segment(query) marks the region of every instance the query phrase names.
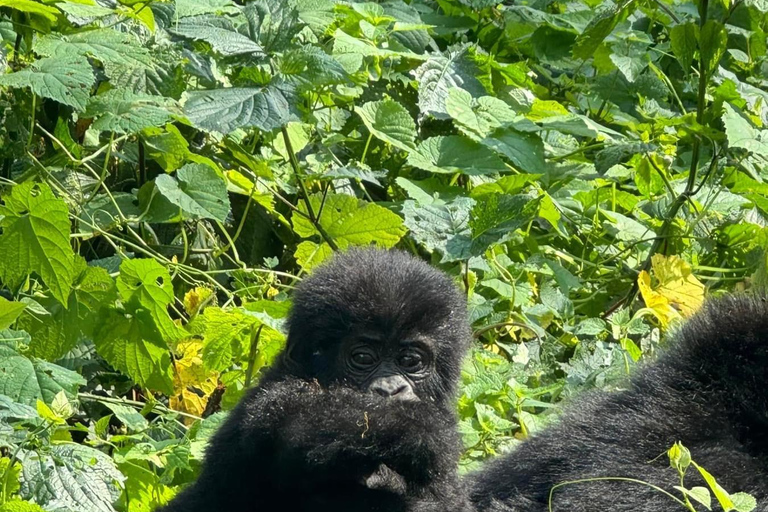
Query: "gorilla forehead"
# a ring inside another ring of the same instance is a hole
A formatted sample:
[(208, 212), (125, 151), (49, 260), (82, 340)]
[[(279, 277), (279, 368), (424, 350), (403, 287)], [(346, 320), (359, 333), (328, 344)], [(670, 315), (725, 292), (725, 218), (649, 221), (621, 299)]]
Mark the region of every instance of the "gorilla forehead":
[(290, 323), (291, 334), (300, 334), (302, 339), (316, 339), (317, 333), (327, 333), (333, 336), (342, 335), (356, 329), (373, 329), (386, 333), (415, 334), (409, 331), (456, 337), (455, 343), (465, 342), (466, 302), (454, 284), (446, 275), (404, 252), (369, 249), (354, 249), (337, 256), (317, 269), (313, 275), (301, 283), (295, 293)]

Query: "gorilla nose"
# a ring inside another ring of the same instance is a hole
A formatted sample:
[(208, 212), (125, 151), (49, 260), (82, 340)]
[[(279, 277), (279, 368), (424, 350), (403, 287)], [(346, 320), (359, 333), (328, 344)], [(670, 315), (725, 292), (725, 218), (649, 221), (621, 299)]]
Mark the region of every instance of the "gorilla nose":
[(386, 398), (407, 399), (414, 399), (415, 395), (409, 382), (404, 378), (400, 376), (379, 378), (372, 382), (369, 388), (370, 391)]

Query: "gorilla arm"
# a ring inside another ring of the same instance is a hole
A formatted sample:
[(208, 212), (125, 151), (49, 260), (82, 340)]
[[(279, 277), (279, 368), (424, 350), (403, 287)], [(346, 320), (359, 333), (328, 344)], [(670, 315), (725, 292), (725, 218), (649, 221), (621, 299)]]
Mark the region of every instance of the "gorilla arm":
[[(292, 378), (259, 385), (243, 399), (211, 441), (200, 477), (196, 483), (184, 491), (164, 512), (201, 512), (210, 510), (257, 511), (271, 503), (281, 494), (293, 499), (322, 490), (330, 485), (366, 486), (366, 481), (376, 482), (383, 465), (397, 475), (386, 475), (389, 482), (399, 476), (405, 485), (404, 494), (429, 504), (459, 487), (455, 473), (459, 447), (451, 412), (442, 411), (432, 403), (387, 399), (341, 387), (323, 389), (318, 384)], [(427, 505), (413, 505), (412, 510), (427, 510)]]

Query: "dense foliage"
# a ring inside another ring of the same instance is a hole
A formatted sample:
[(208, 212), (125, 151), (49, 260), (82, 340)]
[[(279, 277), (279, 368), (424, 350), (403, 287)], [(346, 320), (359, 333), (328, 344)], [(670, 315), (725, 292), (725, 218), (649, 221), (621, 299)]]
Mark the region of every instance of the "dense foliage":
[(707, 294), (760, 285), (766, 280), (768, 120), (767, 2), (763, 0), (532, 0), (524, 4), (486, 0), (389, 0), (375, 3), (325, 0), (257, 0), (241, 5), (230, 0), (0, 0), (0, 151), (2, 190), (0, 253), (0, 511), (146, 511), (167, 500), (196, 473), (207, 437), (284, 344), (283, 325), (294, 283), (336, 250), (366, 244), (407, 249), (452, 274), (466, 291), (478, 344), (466, 366), (459, 404), (467, 470), (542, 426), (555, 404), (578, 389), (617, 385), (636, 362), (652, 355), (671, 325), (695, 311)]

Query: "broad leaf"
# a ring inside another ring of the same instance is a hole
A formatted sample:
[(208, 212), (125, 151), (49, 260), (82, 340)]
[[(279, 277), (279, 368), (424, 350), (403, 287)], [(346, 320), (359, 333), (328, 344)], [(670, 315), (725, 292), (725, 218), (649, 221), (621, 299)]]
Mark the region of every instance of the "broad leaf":
[(117, 469), (109, 456), (99, 450), (80, 444), (68, 443), (66, 444), (51, 444), (49, 452), (22, 450), (19, 457), (23, 468), (21, 479), (21, 496), (44, 506), (48, 510), (76, 510), (80, 512), (115, 512), (113, 506), (121, 495), (123, 482), (125, 478)]
[(0, 394), (5, 395), (17, 402), (29, 405), (34, 405), (38, 399), (50, 404), (59, 391), (64, 391), (68, 398), (75, 400), (79, 386), (85, 385), (86, 381), (77, 373), (52, 363), (32, 357), (28, 357), (20, 353), (15, 343), (6, 341), (14, 331), (3, 331), (4, 336), (0, 337)]
[(408, 163), (413, 166), (436, 173), (454, 173), (459, 172), (471, 175), (479, 175), (500, 173), (508, 169), (502, 160), (491, 150), (467, 138), (460, 136), (439, 136), (427, 139), (419, 144), (417, 148), (409, 154)]
[(6, 284), (18, 283), (29, 274), (33, 272), (39, 275), (57, 300), (65, 305), (75, 276), (74, 254), (69, 241), (70, 225), (67, 206), (64, 201), (55, 197), (47, 184), (26, 182), (12, 188), (9, 194), (3, 197), (5, 205), (0, 206), (0, 214), (4, 215), (0, 223), (4, 231), (0, 237), (0, 275)]
[(227, 190), (226, 181), (212, 168), (203, 164), (187, 164), (176, 172), (176, 178), (164, 174), (159, 176), (155, 179), (155, 184), (159, 193), (171, 203), (177, 206), (185, 213), (185, 217), (196, 219), (203, 218), (213, 219), (224, 223), (229, 212), (230, 205)]
[(84, 57), (69, 55), (58, 58), (44, 58), (34, 62), (31, 67), (10, 74), (0, 75), (0, 85), (19, 88), (24, 87), (30, 88), (35, 94), (64, 104), (72, 107), (79, 111), (84, 111), (92, 87), (95, 81), (91, 66)]
[(26, 304), (20, 302), (10, 301), (0, 296), (0, 330), (3, 330), (11, 326), (16, 320), (26, 307)]
[(416, 127), (412, 118), (406, 109), (396, 101), (387, 99), (379, 101), (366, 103), (361, 107), (355, 107), (355, 112), (362, 118), (363, 122), (373, 136), (398, 148), (407, 151), (412, 151), (415, 146), (414, 141), (416, 137)]
[(46, 5), (33, 0), (0, 0), (0, 8), (5, 7), (9, 7), (25, 13), (42, 16), (52, 22), (56, 21), (59, 12), (55, 7)]
[(403, 207), (404, 223), (410, 230), (410, 234), (415, 240), (424, 245), (430, 250), (438, 250), (442, 255), (442, 262), (465, 260), (471, 256), (471, 232), (469, 226), (470, 211), (475, 203), (472, 199), (465, 197), (460, 197), (447, 204), (422, 205), (412, 200), (406, 200)]
[(445, 105), (450, 89), (457, 87), (469, 92), (472, 96), (479, 97), (486, 93), (485, 89), (476, 77), (480, 73), (476, 65), (466, 57), (466, 49), (449, 51), (447, 55), (438, 55), (432, 56), (414, 72), (419, 86), (419, 108), (421, 113), (444, 119), (450, 117)]
[(474, 254), (480, 254), (491, 245), (508, 240), (514, 235), (514, 231), (528, 223), (538, 211), (539, 201), (527, 195), (513, 195), (489, 194), (476, 203), (472, 211), (469, 223), (472, 235), (472, 249)]
[(691, 68), (695, 53), (698, 47), (699, 26), (692, 22), (677, 24), (670, 29), (670, 39), (672, 51), (677, 58), (681, 66), (685, 72), (689, 72)]
[(225, 56), (244, 55), (263, 55), (263, 47), (239, 31), (232, 19), (225, 16), (208, 14), (204, 15), (183, 18), (177, 23), (170, 27), (169, 32), (191, 39), (204, 41), (210, 44), (215, 51)]
[[(393, 247), (406, 232), (401, 218), (396, 214), (377, 204), (363, 201), (355, 197), (342, 194), (328, 194), (323, 203), (323, 197), (316, 195), (311, 197), (314, 213), (320, 212), (319, 222), (329, 236), (342, 248), (352, 245), (369, 245), (373, 243), (381, 247)], [(314, 225), (304, 217), (293, 215), (293, 221), (295, 232), (302, 237), (318, 236), (319, 234)], [(303, 203), (300, 208), (306, 212), (306, 208)]]
[(546, 169), (546, 164), (544, 160), (544, 145), (538, 134), (521, 132), (511, 128), (503, 128), (482, 140), (482, 144), (507, 157), (519, 170), (529, 173), (540, 173)]
[(729, 148), (742, 148), (755, 154), (768, 157), (768, 130), (760, 131), (753, 127), (750, 122), (742, 113), (738, 111), (726, 102), (723, 106), (724, 112), (722, 119), (725, 129)]
[(180, 112), (175, 101), (169, 98), (144, 94), (137, 94), (125, 89), (114, 89), (93, 97), (88, 102), (86, 110), (83, 114), (82, 118), (96, 118), (92, 125), (93, 130), (112, 131), (119, 133), (135, 133), (149, 127), (161, 126), (172, 120), (173, 114)]
[(266, 132), (284, 126), (290, 121), (299, 119), (295, 110), (298, 101), (291, 86), (283, 82), (277, 82), (260, 88), (230, 88), (205, 91), (196, 91), (188, 93), (184, 111), (190, 121), (201, 129), (220, 132), (225, 134), (240, 128), (255, 127)]

